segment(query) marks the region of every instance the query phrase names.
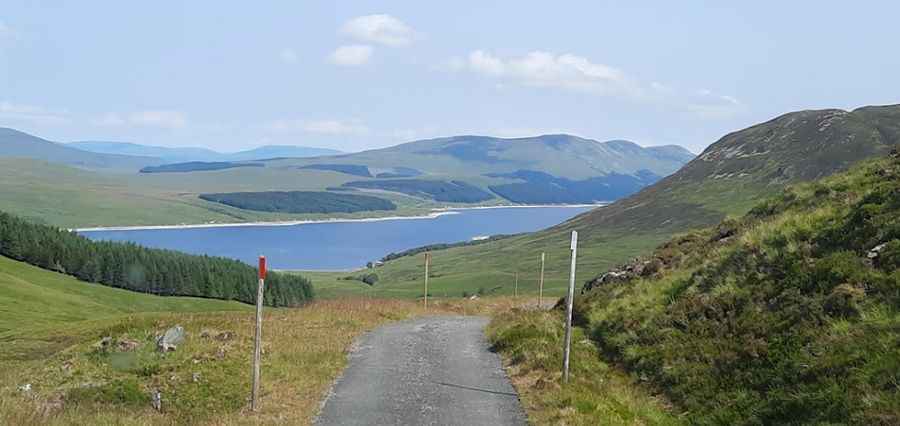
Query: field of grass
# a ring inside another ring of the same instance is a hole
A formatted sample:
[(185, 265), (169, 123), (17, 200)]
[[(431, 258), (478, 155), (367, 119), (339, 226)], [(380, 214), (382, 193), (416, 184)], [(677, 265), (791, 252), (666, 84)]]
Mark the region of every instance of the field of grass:
[[(403, 319), (424, 312), (418, 303), (380, 300), (348, 300), (316, 303), (303, 309), (267, 309), (265, 313), (262, 412), (252, 415), (246, 412), (253, 324), (252, 307), (243, 304), (202, 299), (152, 296), (92, 284), (0, 257), (0, 394), (0, 424), (245, 424), (309, 423), (330, 383), (345, 365), (347, 348), (358, 334), (387, 321)], [(155, 337), (174, 325), (182, 325), (188, 336), (175, 352), (162, 354), (155, 351)], [(158, 413), (150, 407), (150, 395), (153, 390), (162, 391), (163, 409)], [(118, 342), (135, 342), (138, 346), (133, 352), (118, 349)], [(108, 347), (98, 345), (106, 337), (111, 339)], [(30, 384), (28, 392), (19, 389)]]
[[(570, 259), (569, 236), (565, 231), (556, 233), (519, 236), (469, 247), (462, 247), (433, 251), (430, 271), (429, 292), (433, 297), (458, 298), (465, 294), (514, 295), (516, 271), (519, 277), (518, 292), (523, 295), (534, 295), (538, 293), (540, 272), (540, 256), (542, 251), (546, 253), (544, 294), (552, 297), (563, 296), (568, 285)], [(418, 254), (393, 260), (371, 271), (379, 275), (379, 281), (372, 287), (357, 281), (345, 281), (337, 279), (360, 272), (324, 272), (302, 271), (313, 283), (318, 298), (353, 296), (416, 298), (422, 296), (424, 291), (424, 254)], [(598, 238), (594, 235), (581, 234), (575, 284), (580, 288), (582, 283), (637, 254), (651, 249), (664, 240), (667, 235), (621, 235), (617, 238)], [(614, 244), (606, 244), (611, 239)]]
[[(81, 282), (66, 276), (0, 257), (0, 384), (0, 424), (30, 425), (117, 424), (155, 425), (184, 424), (310, 424), (330, 385), (346, 364), (349, 347), (360, 334), (384, 323), (427, 313), (490, 314), (533, 303), (534, 299), (486, 298), (476, 301), (433, 302), (427, 312), (419, 302), (360, 298), (316, 302), (301, 309), (266, 309), (264, 316), (262, 409), (258, 414), (247, 411), (254, 318), (251, 306), (214, 300), (153, 296)], [(155, 350), (155, 338), (174, 325), (184, 326), (186, 339), (174, 352), (162, 354)], [(152, 409), (151, 394), (156, 390), (162, 394), (162, 411)], [(137, 345), (133, 350), (123, 349), (119, 343)]]
[(510, 377), (533, 424), (596, 425), (674, 425), (688, 424), (683, 414), (679, 415), (663, 397), (656, 395), (636, 380), (615, 367), (604, 362), (596, 346), (589, 340), (586, 331), (579, 327), (574, 327), (572, 351), (570, 358), (570, 382), (564, 385), (561, 378), (563, 330), (563, 316), (560, 310), (547, 311), (515, 309), (506, 311), (495, 316), (488, 328), (488, 338), (507, 364)]

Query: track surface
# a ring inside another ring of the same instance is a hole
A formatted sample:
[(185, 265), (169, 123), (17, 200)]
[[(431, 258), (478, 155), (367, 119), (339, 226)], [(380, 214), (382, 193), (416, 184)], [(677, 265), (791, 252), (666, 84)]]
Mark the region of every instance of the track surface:
[(362, 337), (351, 354), (349, 365), (334, 387), (316, 421), (316, 425), (525, 425), (526, 421), (516, 393), (510, 383), (497, 354), (490, 352), (483, 331), (488, 319), (479, 317), (443, 316), (430, 317), (383, 326)]

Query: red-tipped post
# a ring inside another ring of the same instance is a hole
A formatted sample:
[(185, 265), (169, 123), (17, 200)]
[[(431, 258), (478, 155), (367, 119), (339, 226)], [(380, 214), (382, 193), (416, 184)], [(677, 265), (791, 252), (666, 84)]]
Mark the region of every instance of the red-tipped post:
[(261, 352), (261, 337), (262, 311), (264, 296), (264, 283), (266, 276), (266, 261), (265, 256), (259, 256), (259, 278), (256, 302), (256, 323), (254, 349), (252, 390), (251, 397), (251, 409), (254, 413), (259, 410), (260, 376)]
[(265, 256), (260, 256), (259, 259), (259, 279), (263, 280), (266, 279), (266, 275), (267, 271), (266, 266), (266, 260)]

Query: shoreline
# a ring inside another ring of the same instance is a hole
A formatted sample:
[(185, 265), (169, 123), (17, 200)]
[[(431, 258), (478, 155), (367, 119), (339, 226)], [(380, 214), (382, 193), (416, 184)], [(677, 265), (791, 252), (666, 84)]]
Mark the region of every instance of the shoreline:
[(431, 208), (431, 213), (424, 215), (375, 217), (369, 218), (338, 218), (283, 221), (241, 222), (229, 223), (209, 223), (195, 224), (161, 225), (118, 226), (98, 227), (72, 228), (67, 230), (77, 233), (89, 232), (156, 230), (191, 229), (214, 228), (245, 227), (280, 226), (290, 226), (327, 223), (345, 223), (391, 221), (396, 220), (415, 220), (436, 219), (442, 216), (460, 214), (459, 210), (472, 210), (514, 208), (549, 208), (554, 207), (563, 208), (601, 207), (610, 203), (600, 204), (547, 205), (521, 205), (499, 206), (453, 207)]

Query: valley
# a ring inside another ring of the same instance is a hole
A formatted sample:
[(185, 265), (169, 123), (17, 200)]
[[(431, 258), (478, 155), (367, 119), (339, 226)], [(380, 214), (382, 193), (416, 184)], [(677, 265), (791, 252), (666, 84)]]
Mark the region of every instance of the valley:
[[(129, 158), (113, 171), (90, 163), (65, 161), (41, 146), (74, 153), (75, 148), (9, 130), (0, 134), (0, 147), (18, 147), (0, 157), (4, 178), (0, 180), (0, 209), (42, 222), (70, 228), (218, 223), (266, 222), (396, 216), (419, 216), (441, 208), (529, 204), (587, 204), (610, 201), (631, 193), (674, 171), (694, 156), (679, 146), (646, 148), (624, 141), (601, 142), (564, 135), (549, 135), (532, 138), (508, 139), (466, 136), (412, 142), (385, 149), (315, 158), (263, 158), (226, 162), (151, 163), (128, 171), (141, 158), (77, 150), (79, 156), (100, 156), (110, 163), (116, 158)], [(299, 210), (274, 206), (246, 208), (246, 204), (222, 203), (216, 193), (243, 198), (290, 191), (304, 191), (308, 207)], [(373, 197), (355, 208), (335, 205), (334, 198)], [(84, 149), (123, 152), (88, 144), (74, 144)], [(547, 185), (569, 188), (562, 198)], [(85, 195), (81, 197), (65, 196), (73, 190)], [(133, 148), (124, 152), (156, 152), (149, 148), (140, 151)], [(97, 209), (87, 209), (84, 204), (96, 205)], [(523, 198), (523, 191), (533, 194)]]

